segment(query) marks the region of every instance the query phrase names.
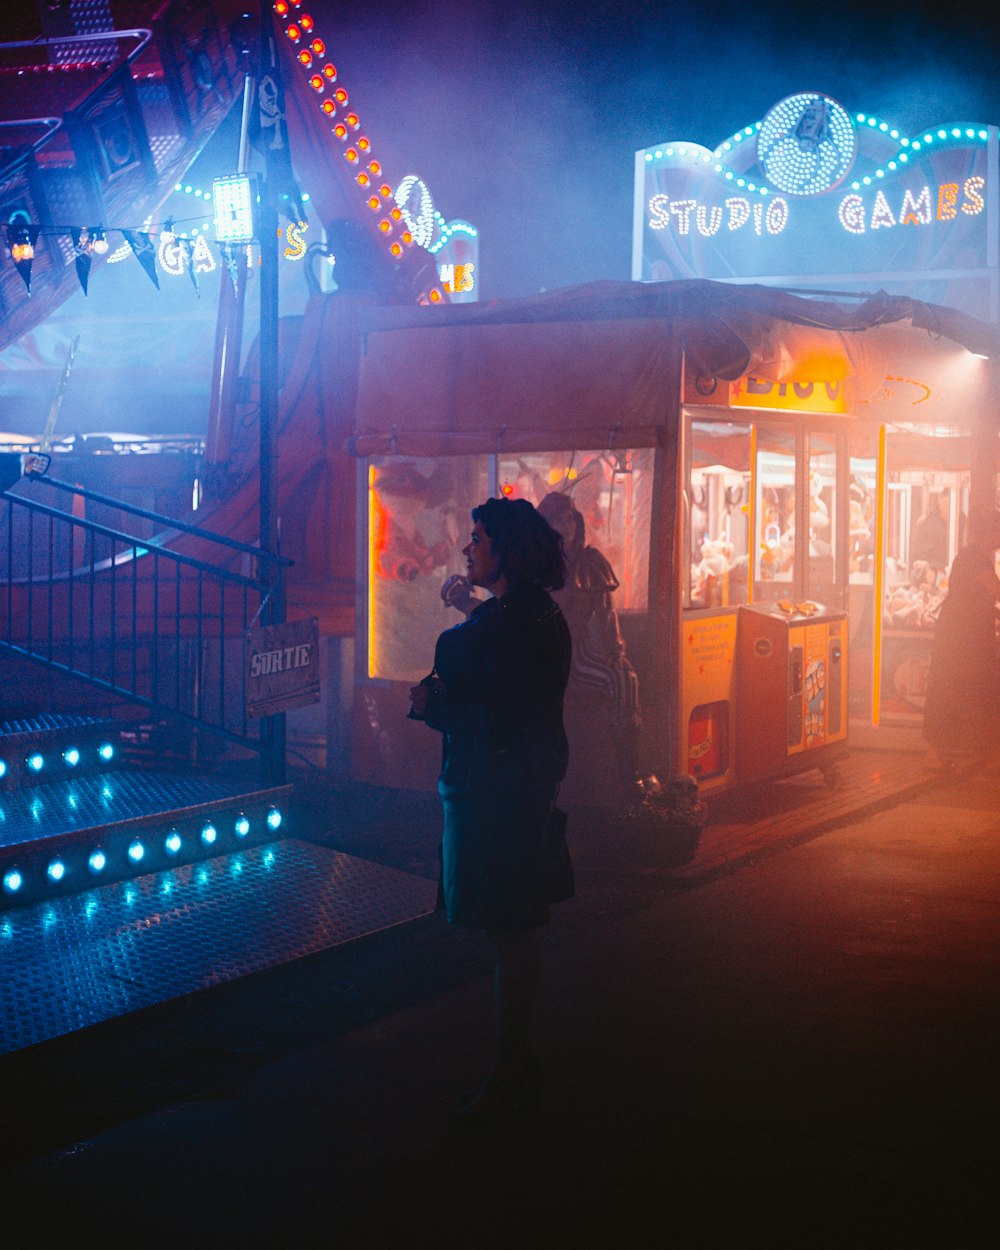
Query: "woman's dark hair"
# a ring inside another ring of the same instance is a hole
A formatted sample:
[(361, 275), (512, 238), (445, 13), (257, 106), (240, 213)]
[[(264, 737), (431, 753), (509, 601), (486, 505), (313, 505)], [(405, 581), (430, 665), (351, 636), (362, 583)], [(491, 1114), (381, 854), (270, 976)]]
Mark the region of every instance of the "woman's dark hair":
[(564, 585), (566, 570), (561, 538), (529, 501), (522, 499), (491, 498), (471, 510), (473, 522), (481, 522), (498, 560), (500, 570), (512, 586), (534, 584), (550, 590), (560, 589)]

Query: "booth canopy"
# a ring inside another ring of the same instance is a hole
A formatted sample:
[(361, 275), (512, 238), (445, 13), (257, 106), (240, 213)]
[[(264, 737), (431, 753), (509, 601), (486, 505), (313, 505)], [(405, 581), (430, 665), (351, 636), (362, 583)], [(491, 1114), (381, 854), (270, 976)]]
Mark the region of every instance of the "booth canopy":
[(988, 411), (992, 365), (982, 357), (1000, 357), (1000, 330), (961, 312), (881, 292), (862, 298), (815, 298), (768, 287), (701, 281), (662, 283), (601, 282), (511, 301), (440, 308), (373, 308), (363, 326), (358, 398), (351, 450), (357, 455), (429, 455), (544, 450), (559, 447), (654, 446), (669, 440), (676, 425), (683, 369), (697, 377), (731, 380), (748, 375), (776, 382), (845, 383), (850, 415), (878, 421), (968, 428)]

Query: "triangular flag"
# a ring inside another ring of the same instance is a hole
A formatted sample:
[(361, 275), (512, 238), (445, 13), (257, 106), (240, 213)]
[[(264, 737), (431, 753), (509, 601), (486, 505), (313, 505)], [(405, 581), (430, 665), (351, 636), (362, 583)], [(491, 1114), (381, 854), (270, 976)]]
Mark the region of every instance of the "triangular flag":
[(293, 172), (289, 143), (284, 89), (271, 6), (261, 4), (260, 13), (256, 102), (248, 120), (248, 136), (251, 144), (264, 156), (267, 190), (273, 204), (292, 221), (306, 221), (301, 194)]
[(92, 241), (89, 230), (85, 227), (71, 227), (70, 232), (73, 241), (76, 271), (85, 297), (88, 292), (88, 283), (91, 266), (91, 257)]
[(35, 225), (7, 225), (7, 238), (12, 258), (26, 286), (29, 296), (31, 291), (30, 282), (34, 250), (41, 228)]
[(222, 259), (232, 283), (234, 294), (238, 295), (238, 273), (237, 260), (234, 246), (227, 243), (223, 243), (219, 245)]
[(193, 249), (191, 241), (186, 238), (181, 238), (178, 242), (184, 262), (187, 267), (190, 277), (196, 293), (200, 299), (200, 288), (193, 256)]
[(158, 290), (159, 284), (156, 268), (156, 252), (149, 233), (123, 229), (122, 233), (132, 249), (135, 256)]

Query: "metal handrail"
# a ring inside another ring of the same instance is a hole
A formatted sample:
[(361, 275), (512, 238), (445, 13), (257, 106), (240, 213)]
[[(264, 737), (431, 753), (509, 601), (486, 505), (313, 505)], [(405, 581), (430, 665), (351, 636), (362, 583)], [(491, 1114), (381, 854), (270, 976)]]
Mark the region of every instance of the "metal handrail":
[[(89, 489), (33, 472), (24, 474), (28, 480), (40, 482), (54, 488), (116, 509), (121, 512), (160, 524), (164, 530), (179, 531), (229, 548), (273, 564), (290, 566), (295, 562), (281, 555), (202, 528), (104, 495)], [(160, 546), (155, 537), (141, 541), (143, 546)], [(122, 535), (130, 541), (132, 536)], [(42, 509), (47, 505), (37, 504)]]
[[(265, 577), (253, 577), (211, 563), (10, 491), (1, 491), (0, 497), (7, 506), (0, 517), (0, 566), (6, 561), (6, 573), (0, 576), (0, 648), (179, 721), (201, 727), (261, 753), (262, 774), (274, 775), (275, 761), (268, 756), (271, 735), (266, 720), (252, 728), (247, 711), (244, 684), (250, 630), (270, 595), (283, 599), (284, 570), (292, 561), (188, 525), (187, 530), (251, 555), (269, 557)], [(147, 518), (159, 515), (87, 491), (86, 496)]]

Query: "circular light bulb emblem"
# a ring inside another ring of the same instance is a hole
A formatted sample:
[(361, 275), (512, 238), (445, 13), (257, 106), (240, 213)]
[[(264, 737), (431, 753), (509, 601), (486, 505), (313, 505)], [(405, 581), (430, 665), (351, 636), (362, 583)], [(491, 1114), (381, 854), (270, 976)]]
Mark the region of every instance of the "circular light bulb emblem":
[(774, 186), (790, 195), (811, 196), (832, 190), (846, 177), (853, 165), (857, 149), (857, 137), (849, 114), (839, 103), (827, 96), (816, 93), (798, 93), (782, 100), (771, 108), (763, 119), (757, 138), (757, 152), (759, 163)]

